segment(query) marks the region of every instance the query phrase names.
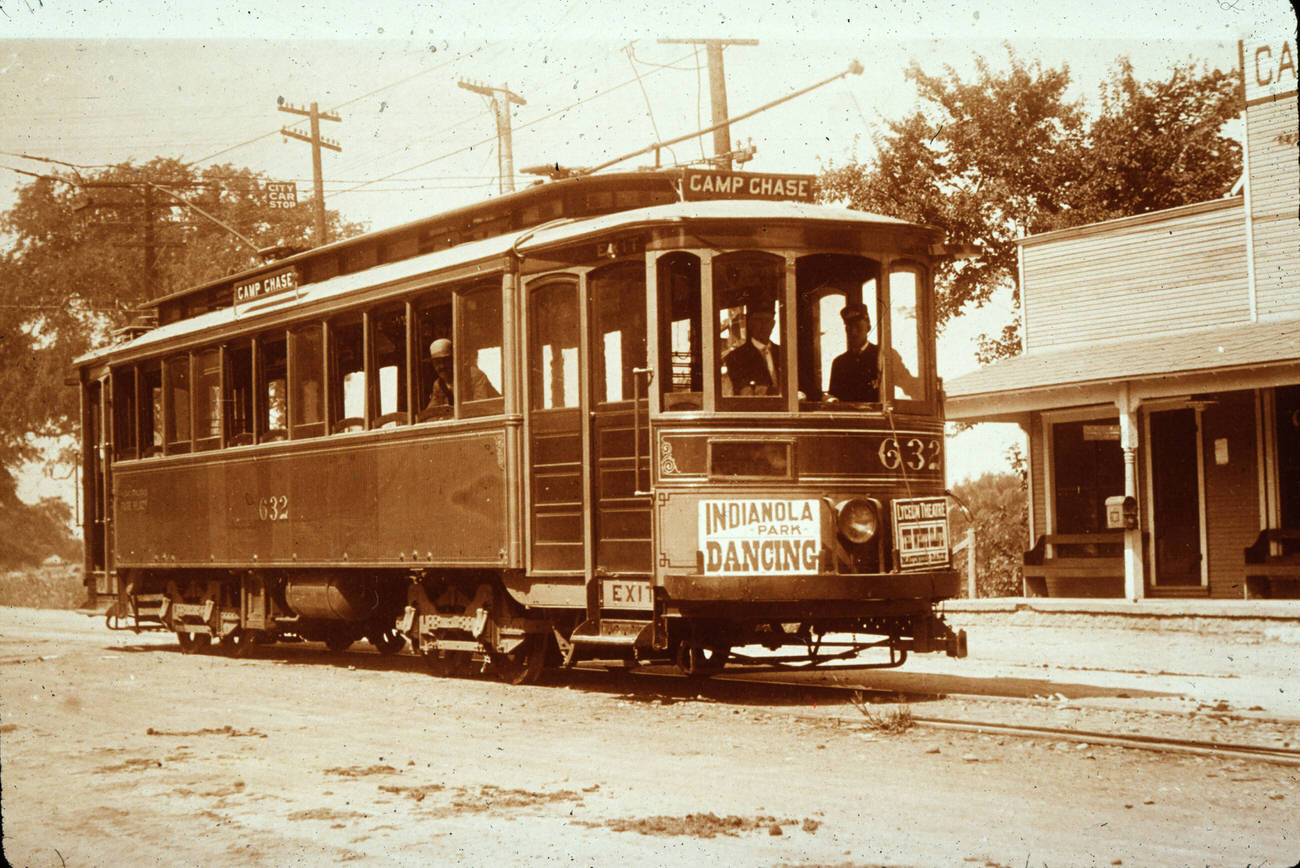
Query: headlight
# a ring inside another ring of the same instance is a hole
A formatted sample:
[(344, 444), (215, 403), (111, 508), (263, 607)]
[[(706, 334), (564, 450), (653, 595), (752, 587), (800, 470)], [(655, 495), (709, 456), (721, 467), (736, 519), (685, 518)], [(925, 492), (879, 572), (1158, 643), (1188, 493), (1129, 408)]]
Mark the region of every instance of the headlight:
[(840, 534), (853, 543), (860, 544), (869, 541), (875, 534), (878, 528), (878, 517), (876, 508), (870, 501), (859, 498), (853, 498), (837, 504), (837, 528)]

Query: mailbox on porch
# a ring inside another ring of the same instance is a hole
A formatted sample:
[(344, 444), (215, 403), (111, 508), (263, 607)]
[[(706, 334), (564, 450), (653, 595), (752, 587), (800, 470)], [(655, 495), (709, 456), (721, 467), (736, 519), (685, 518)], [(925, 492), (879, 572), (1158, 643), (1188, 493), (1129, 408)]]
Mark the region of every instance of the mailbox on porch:
[(1138, 526), (1138, 517), (1137, 502), (1135, 497), (1120, 495), (1105, 498), (1107, 529), (1137, 530)]

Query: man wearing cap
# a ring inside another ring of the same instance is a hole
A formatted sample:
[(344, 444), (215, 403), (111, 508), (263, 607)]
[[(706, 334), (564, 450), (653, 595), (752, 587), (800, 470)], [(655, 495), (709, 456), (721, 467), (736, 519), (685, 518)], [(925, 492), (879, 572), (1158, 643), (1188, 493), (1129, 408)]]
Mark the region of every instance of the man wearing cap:
[[(453, 345), (449, 339), (439, 338), (430, 343), (429, 352), (435, 375), (429, 400), (421, 414), (421, 418), (450, 412), (455, 403)], [(473, 364), (467, 364), (468, 383), (462, 386), (462, 402), (499, 397), (499, 393), (484, 373)]]
[(751, 307), (746, 317), (746, 342), (729, 352), (723, 359), (723, 376), (722, 383), (724, 396), (776, 396), (782, 393), (783, 362), (780, 346), (769, 339), (775, 323), (775, 313), (772, 305), (759, 303)]
[[(850, 302), (840, 311), (846, 332), (847, 350), (833, 360), (828, 391), (831, 400), (864, 403), (871, 403), (880, 401), (880, 348), (869, 340), (871, 321), (868, 308), (860, 303)], [(911, 397), (921, 397), (920, 382), (907, 368), (898, 352), (894, 350), (890, 356), (893, 381)]]

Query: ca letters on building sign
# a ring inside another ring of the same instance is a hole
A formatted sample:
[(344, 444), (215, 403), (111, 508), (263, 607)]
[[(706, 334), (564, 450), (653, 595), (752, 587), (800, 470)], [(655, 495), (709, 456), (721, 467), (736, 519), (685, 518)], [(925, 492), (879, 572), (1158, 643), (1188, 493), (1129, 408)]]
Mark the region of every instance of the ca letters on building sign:
[(821, 545), (821, 524), (818, 501), (811, 499), (775, 500), (703, 500), (699, 503), (698, 524), (699, 555), (706, 575), (746, 574), (791, 575), (817, 572)]

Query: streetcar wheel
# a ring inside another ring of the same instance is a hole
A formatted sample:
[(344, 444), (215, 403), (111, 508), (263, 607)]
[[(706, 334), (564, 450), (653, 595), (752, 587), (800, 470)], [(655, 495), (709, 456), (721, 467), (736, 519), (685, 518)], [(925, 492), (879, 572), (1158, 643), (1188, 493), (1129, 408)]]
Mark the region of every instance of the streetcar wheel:
[(422, 655), (430, 672), (437, 677), (465, 677), (472, 674), (473, 662), (473, 656), (470, 652), (460, 651), (447, 651), (434, 648), (424, 651)]
[(241, 629), (237, 629), (221, 639), (221, 648), (226, 655), (237, 658), (247, 658), (252, 655), (254, 646), (259, 638), (256, 631)]
[(355, 640), (352, 634), (346, 630), (340, 629), (335, 629), (327, 632), (324, 637), (324, 643), (329, 650), (333, 652), (342, 652), (351, 647)]
[(704, 646), (683, 642), (677, 647), (676, 664), (680, 671), (689, 677), (704, 678), (721, 672), (731, 651), (730, 646)]
[(370, 634), (367, 638), (380, 654), (386, 656), (395, 654), (402, 650), (406, 642), (405, 637), (393, 628)]
[(199, 653), (208, 648), (211, 642), (211, 635), (206, 633), (193, 633), (185, 631), (177, 631), (177, 636), (181, 652), (185, 654), (192, 654)]
[(490, 655), (494, 671), (500, 680), (515, 685), (536, 683), (540, 678), (543, 671), (547, 652), (546, 636), (528, 636), (516, 650), (508, 654), (493, 653)]

